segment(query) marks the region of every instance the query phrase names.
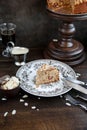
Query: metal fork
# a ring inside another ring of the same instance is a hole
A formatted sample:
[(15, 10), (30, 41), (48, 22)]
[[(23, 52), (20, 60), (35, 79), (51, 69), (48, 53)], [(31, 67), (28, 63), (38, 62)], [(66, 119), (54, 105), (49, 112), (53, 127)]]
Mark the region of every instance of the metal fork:
[(85, 101), (87, 101), (87, 95), (85, 95), (82, 93), (75, 95), (76, 98), (79, 98)]
[(83, 104), (82, 103), (82, 102), (75, 99), (71, 96), (72, 95), (67, 94), (63, 96), (65, 97), (64, 98), (72, 104), (78, 106), (79, 106), (86, 111), (87, 111), (87, 106)]

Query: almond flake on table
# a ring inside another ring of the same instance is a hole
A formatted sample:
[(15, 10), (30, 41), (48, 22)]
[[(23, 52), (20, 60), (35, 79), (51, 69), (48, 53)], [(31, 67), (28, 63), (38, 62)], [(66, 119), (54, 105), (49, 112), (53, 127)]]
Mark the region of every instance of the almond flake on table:
[(77, 76), (81, 76), (81, 74), (80, 73), (76, 73)]
[(16, 114), (16, 110), (14, 110), (16, 109), (12, 110), (12, 115), (15, 115)]
[(27, 95), (23, 95), (22, 99), (23, 98), (27, 98), (29, 96)]
[(36, 110), (39, 111), (38, 107)]
[(78, 78), (82, 75), (80, 73), (76, 73), (76, 78)]
[(38, 99), (41, 99), (39, 96)]
[(5, 112), (4, 115), (5, 118), (8, 114), (8, 112)]
[(61, 96), (60, 94), (60, 98), (63, 98), (62, 94)]
[(24, 99), (20, 99), (20, 102), (24, 102)]
[(34, 109), (32, 110), (36, 109), (36, 106), (31, 106), (31, 109)]
[(6, 101), (8, 99), (6, 98), (1, 98), (2, 101)]
[(66, 103), (67, 106), (71, 106), (71, 104), (67, 102)]
[(26, 102), (25, 101), (24, 106), (28, 106), (28, 103)]

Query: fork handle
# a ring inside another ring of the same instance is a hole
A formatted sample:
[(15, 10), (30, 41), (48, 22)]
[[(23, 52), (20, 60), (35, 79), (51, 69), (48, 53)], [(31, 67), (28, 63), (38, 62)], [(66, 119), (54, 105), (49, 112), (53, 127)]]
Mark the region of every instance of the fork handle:
[(85, 105), (81, 104), (78, 105), (85, 110), (86, 111), (87, 111), (87, 107)]

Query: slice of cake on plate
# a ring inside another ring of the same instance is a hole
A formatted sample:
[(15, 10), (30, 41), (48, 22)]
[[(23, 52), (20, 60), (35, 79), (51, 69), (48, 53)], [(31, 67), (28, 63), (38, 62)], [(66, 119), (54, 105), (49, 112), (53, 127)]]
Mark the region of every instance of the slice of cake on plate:
[(59, 79), (59, 70), (57, 68), (47, 64), (44, 64), (37, 70), (36, 75), (36, 85), (46, 84), (58, 81)]

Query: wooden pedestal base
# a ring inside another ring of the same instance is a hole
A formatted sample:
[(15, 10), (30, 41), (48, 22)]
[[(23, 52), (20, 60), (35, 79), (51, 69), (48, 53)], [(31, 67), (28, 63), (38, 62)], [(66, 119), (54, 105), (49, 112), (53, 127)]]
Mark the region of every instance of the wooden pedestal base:
[(64, 47), (60, 46), (60, 42), (58, 42), (52, 41), (45, 50), (44, 53), (44, 57), (48, 59), (53, 59), (61, 61), (66, 63), (71, 66), (77, 65), (81, 63), (85, 60), (85, 56), (84, 49), (83, 45), (79, 42), (75, 40), (72, 40), (73, 46), (66, 48), (68, 47)]
[(58, 29), (58, 34), (59, 38), (58, 36), (59, 41), (52, 41), (45, 50), (44, 53), (44, 57), (48, 59), (49, 58), (57, 60), (59, 60), (66, 63), (71, 66), (77, 65), (81, 63), (85, 60), (85, 56), (84, 49), (83, 45), (79, 42), (75, 40), (73, 40), (73, 37), (76, 30), (74, 25), (73, 22), (73, 21), (78, 20), (86, 20), (87, 18), (87, 14), (78, 14), (74, 15), (60, 14), (57, 12), (53, 11), (49, 9), (48, 8), (48, 13), (53, 17), (57, 19), (60, 19), (62, 21)]

